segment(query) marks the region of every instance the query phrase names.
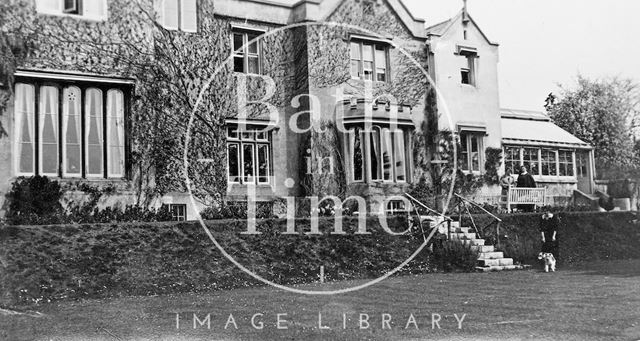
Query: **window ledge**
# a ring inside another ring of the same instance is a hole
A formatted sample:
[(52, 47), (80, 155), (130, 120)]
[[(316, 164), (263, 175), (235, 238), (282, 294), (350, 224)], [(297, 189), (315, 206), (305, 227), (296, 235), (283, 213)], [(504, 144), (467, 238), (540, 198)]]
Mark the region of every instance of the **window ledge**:
[(550, 176), (544, 176), (534, 175), (534, 179), (536, 182), (551, 183), (567, 183), (571, 184), (576, 183), (578, 182), (576, 177), (572, 177), (570, 176), (566, 177)]
[(77, 14), (73, 14), (54, 12), (39, 12), (36, 14), (40, 15), (49, 16), (62, 17), (73, 18), (79, 20), (87, 21), (92, 22), (103, 22), (107, 21), (108, 17), (107, 16), (99, 17), (89, 16)]

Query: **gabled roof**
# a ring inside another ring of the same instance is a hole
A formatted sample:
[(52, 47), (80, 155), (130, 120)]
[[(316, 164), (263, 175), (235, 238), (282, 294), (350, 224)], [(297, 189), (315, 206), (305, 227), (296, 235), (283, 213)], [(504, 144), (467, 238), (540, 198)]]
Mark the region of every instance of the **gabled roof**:
[[(313, 21), (323, 21), (330, 17), (345, 0), (301, 0), (297, 1), (273, 0), (216, 0), (216, 14), (236, 18), (283, 25)], [(415, 18), (401, 0), (377, 0), (387, 3), (408, 30), (415, 38), (426, 39), (427, 37), (424, 30), (425, 21), (422, 19)]]
[(485, 34), (469, 13), (463, 9), (457, 14), (457, 15), (447, 20), (431, 26), (426, 28), (426, 32), (427, 36), (441, 36), (445, 34), (453, 25), (464, 18), (468, 19), (477, 29), (485, 40), (491, 45), (498, 46), (499, 44), (491, 41)]

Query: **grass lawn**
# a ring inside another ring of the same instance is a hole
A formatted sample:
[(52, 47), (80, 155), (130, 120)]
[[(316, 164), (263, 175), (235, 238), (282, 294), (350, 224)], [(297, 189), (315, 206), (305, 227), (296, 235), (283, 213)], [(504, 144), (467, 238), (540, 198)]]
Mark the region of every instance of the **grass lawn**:
[[(312, 296), (292, 294), (268, 287), (206, 293), (148, 297), (137, 297), (61, 302), (41, 305), (33, 309), (43, 314), (38, 316), (0, 314), (0, 340), (432, 340), (436, 339), (453, 340), (640, 340), (640, 259), (596, 263), (547, 274), (538, 270), (492, 273), (434, 274), (391, 278), (377, 285), (349, 294), (326, 296)], [(313, 289), (332, 288), (354, 284), (354, 282), (305, 285)], [(210, 314), (210, 330), (206, 325), (193, 328), (193, 314), (202, 321)], [(368, 314), (369, 329), (359, 329), (359, 314)], [(264, 314), (255, 318), (256, 325), (264, 322), (264, 329), (255, 329), (251, 324), (251, 317), (258, 313)], [(276, 329), (277, 315), (283, 313), (281, 326), (289, 329)], [(238, 329), (231, 323), (223, 329), (231, 313)], [(318, 315), (322, 314), (322, 326), (329, 329), (319, 329)], [(388, 330), (382, 320), (390, 320)], [(176, 328), (176, 312), (179, 318), (179, 328)], [(346, 316), (346, 329), (343, 329), (343, 316)], [(415, 317), (415, 324), (410, 321), (410, 314)], [(460, 330), (456, 317), (462, 320)]]

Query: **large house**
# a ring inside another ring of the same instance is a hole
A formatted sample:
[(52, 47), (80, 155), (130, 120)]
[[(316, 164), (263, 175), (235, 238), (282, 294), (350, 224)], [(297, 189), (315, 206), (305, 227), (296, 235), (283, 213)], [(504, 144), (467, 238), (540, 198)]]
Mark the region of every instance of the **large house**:
[[(570, 197), (574, 189), (590, 193), (593, 186), (593, 156), (591, 147), (557, 126), (542, 113), (500, 109), (497, 78), (498, 46), (486, 37), (465, 9), (452, 19), (429, 27), (410, 13), (400, 0), (302, 0), (293, 4), (266, 0), (159, 0), (146, 2), (155, 23), (139, 22), (144, 16), (136, 5), (123, 0), (35, 0), (20, 8), (24, 1), (9, 1), (15, 17), (42, 32), (53, 32), (62, 39), (44, 40), (41, 35), (17, 39), (19, 45), (29, 38), (28, 51), (12, 65), (3, 65), (2, 93), (9, 95), (0, 120), (7, 134), (0, 138), (0, 194), (6, 193), (17, 176), (46, 175), (63, 183), (70, 197), (82, 196), (82, 184), (110, 188), (101, 200), (102, 205), (138, 203), (151, 186), (162, 187), (148, 203), (171, 205), (177, 219), (192, 219), (207, 203), (206, 199), (193, 205), (183, 185), (161, 186), (160, 162), (152, 162), (152, 167), (143, 167), (154, 152), (145, 147), (149, 139), (138, 125), (145, 124), (139, 99), (153, 86), (135, 66), (105, 52), (102, 44), (89, 44), (110, 39), (140, 41), (139, 45), (122, 53), (148, 55), (158, 54), (158, 29), (187, 40), (200, 40), (215, 50), (231, 76), (228, 88), (217, 86), (215, 97), (226, 92), (234, 103), (258, 103), (246, 112), (230, 106), (221, 113), (224, 135), (219, 142), (225, 151), (214, 150), (206, 161), (225, 166), (223, 199), (234, 201), (256, 200), (269, 202), (310, 195), (363, 196), (369, 212), (379, 212), (399, 204), (395, 199), (428, 173), (431, 163), (425, 136), (428, 114), (438, 110), (440, 129), (451, 129), (461, 142), (462, 171), (473, 174), (483, 174), (486, 147), (503, 148), (504, 160), (501, 170), (524, 163), (551, 196)], [(496, 186), (485, 186), (480, 194), (488, 198), (500, 193)], [(240, 99), (240, 88), (261, 96)], [(437, 93), (437, 103), (431, 105), (427, 99), (433, 88)], [(202, 58), (201, 51), (194, 51), (194, 58)], [(207, 36), (213, 31), (222, 40)], [(214, 116), (217, 111), (205, 106)]]

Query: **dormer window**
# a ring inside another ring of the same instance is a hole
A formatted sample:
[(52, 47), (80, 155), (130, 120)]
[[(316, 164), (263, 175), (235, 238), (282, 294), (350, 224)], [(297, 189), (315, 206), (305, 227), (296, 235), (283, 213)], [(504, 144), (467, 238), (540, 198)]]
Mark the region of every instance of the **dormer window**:
[(389, 75), (389, 71), (388, 44), (381, 41), (369, 41), (357, 39), (353, 39), (350, 43), (351, 77), (354, 79), (358, 79), (382, 82), (387, 82)]

